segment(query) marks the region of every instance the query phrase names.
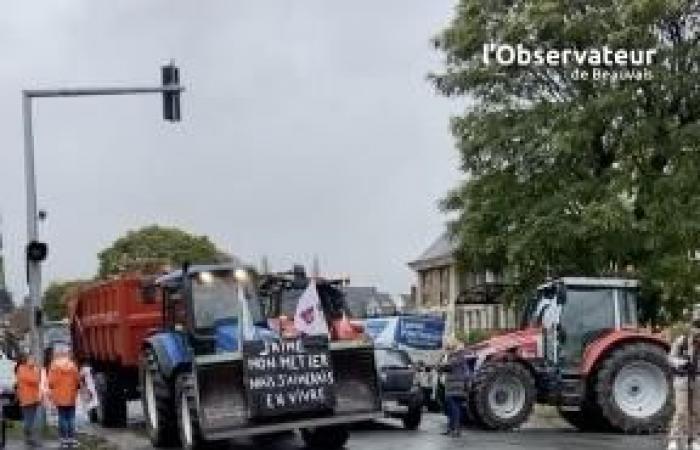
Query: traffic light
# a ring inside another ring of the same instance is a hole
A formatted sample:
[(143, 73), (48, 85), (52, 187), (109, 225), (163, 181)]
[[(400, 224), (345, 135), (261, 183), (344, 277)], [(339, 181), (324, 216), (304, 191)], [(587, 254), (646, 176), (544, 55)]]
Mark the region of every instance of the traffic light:
[(27, 244), (26, 248), (26, 252), (27, 260), (34, 262), (40, 262), (45, 260), (48, 254), (48, 246), (46, 243), (37, 241), (32, 241)]
[[(163, 113), (164, 119), (173, 122), (180, 121), (181, 117), (180, 110), (180, 91), (163, 91)], [(161, 68), (162, 87), (179, 86), (179, 69), (172, 63)]]

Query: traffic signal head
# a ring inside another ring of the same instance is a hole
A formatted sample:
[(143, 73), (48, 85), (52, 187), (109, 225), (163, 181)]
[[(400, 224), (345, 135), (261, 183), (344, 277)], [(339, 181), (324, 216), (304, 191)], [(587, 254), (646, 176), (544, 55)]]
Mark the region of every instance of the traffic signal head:
[(40, 262), (45, 260), (48, 254), (48, 246), (45, 242), (33, 241), (28, 243), (26, 247), (26, 255), (28, 261), (36, 262)]
[[(172, 122), (179, 121), (181, 117), (180, 112), (180, 94), (179, 90), (175, 90), (171, 91), (163, 91), (163, 113), (164, 119)], [(179, 69), (173, 63), (162, 67), (161, 71), (162, 87), (175, 86), (179, 86)]]

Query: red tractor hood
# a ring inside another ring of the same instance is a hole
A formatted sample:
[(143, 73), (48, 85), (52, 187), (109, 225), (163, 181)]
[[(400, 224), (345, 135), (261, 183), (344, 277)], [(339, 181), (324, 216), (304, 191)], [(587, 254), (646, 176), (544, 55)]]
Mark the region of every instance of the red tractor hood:
[(467, 350), (474, 352), (481, 361), (494, 354), (501, 353), (511, 353), (527, 359), (542, 356), (541, 343), (542, 329), (538, 327), (536, 328), (528, 328), (508, 333), (498, 335), (486, 340), (467, 347)]

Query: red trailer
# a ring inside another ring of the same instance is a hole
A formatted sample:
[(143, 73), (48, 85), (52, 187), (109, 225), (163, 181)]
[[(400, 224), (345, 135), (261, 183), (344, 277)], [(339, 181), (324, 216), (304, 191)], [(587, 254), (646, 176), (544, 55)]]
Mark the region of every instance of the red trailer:
[(92, 418), (105, 426), (122, 426), (126, 424), (127, 412), (126, 401), (138, 398), (138, 369), (141, 346), (146, 336), (159, 328), (162, 323), (162, 303), (159, 296), (154, 296), (147, 300), (143, 297), (143, 288), (148, 280), (139, 275), (128, 275), (115, 280), (99, 282), (79, 290), (70, 301), (70, 319), (72, 340), (76, 357), (93, 368), (96, 387), (100, 406)]

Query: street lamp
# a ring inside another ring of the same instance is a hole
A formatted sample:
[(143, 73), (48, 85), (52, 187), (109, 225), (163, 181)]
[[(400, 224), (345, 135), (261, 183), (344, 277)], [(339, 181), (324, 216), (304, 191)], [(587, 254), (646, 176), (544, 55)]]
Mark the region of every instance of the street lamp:
[(27, 208), (27, 244), (25, 250), (27, 269), (27, 279), (29, 290), (30, 307), (28, 312), (31, 335), (32, 352), (36, 361), (42, 362), (42, 334), (41, 330), (42, 316), (41, 293), (41, 262), (45, 260), (48, 254), (48, 245), (39, 240), (38, 229), (39, 214), (37, 210), (37, 201), (34, 156), (34, 145), (32, 125), (32, 102), (33, 98), (52, 97), (64, 97), (153, 94), (161, 94), (163, 102), (163, 119), (172, 122), (180, 121), (180, 93), (185, 90), (179, 83), (179, 70), (172, 62), (161, 68), (161, 86), (75, 88), (23, 90), (23, 103), (24, 143), (26, 194)]

